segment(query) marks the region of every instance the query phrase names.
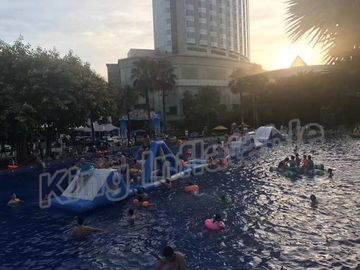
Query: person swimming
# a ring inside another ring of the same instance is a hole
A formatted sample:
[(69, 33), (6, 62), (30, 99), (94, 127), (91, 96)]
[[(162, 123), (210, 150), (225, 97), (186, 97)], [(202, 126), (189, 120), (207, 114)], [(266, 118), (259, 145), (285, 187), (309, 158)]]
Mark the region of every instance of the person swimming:
[(49, 207), (50, 196), (49, 194), (45, 194), (42, 199), (41, 204), (41, 206), (45, 208), (45, 207)]
[(135, 223), (136, 217), (134, 209), (130, 208), (128, 211), (127, 216), (127, 220), (130, 225), (134, 225)]
[(92, 234), (93, 233), (97, 232), (101, 232), (102, 230), (89, 226), (84, 225), (84, 221), (85, 221), (83, 217), (78, 217), (77, 220), (77, 226), (74, 227), (72, 231), (72, 236), (77, 239), (83, 239), (87, 236)]
[(296, 166), (299, 167), (300, 167), (301, 163), (301, 158), (300, 158), (298, 153), (295, 154), (295, 158)]
[(20, 203), (24, 203), (24, 201), (23, 201), (17, 197), (16, 193), (13, 193), (10, 197), (10, 199), (7, 204), (9, 206), (14, 207), (20, 205)]
[(213, 223), (218, 223), (223, 222), (223, 220), (221, 214), (216, 214), (213, 218)]
[(298, 149), (298, 147), (299, 146), (295, 145), (294, 150), (295, 153), (297, 153)]
[(230, 203), (232, 202), (231, 198), (226, 195), (220, 195), (219, 198), (220, 198), (220, 202), (226, 204)]
[(333, 169), (329, 168), (328, 171), (328, 177), (331, 178), (332, 178), (334, 174), (333, 173)]
[(162, 254), (164, 258), (158, 264), (155, 269), (160, 270), (164, 269), (164, 267), (169, 267), (165, 269), (180, 270), (186, 270), (186, 265), (185, 256), (181, 252), (175, 251), (172, 247), (168, 246), (166, 246), (163, 250)]
[(314, 171), (315, 169), (315, 165), (313, 161), (311, 156), (309, 154), (307, 158), (308, 160), (307, 172), (308, 171)]
[(290, 169), (294, 170), (295, 168), (296, 170), (297, 164), (295, 158), (296, 157), (292, 155), (290, 161), (288, 162)]
[(309, 162), (307, 158), (307, 155), (303, 155), (302, 166), (303, 168), (307, 168)]
[(136, 193), (135, 198), (139, 200), (140, 201), (147, 201), (149, 198), (148, 194), (146, 193), (144, 188), (140, 188)]
[(311, 204), (310, 202), (312, 208), (317, 207), (318, 203), (318, 201), (315, 195), (312, 194), (310, 197)]
[(280, 161), (278, 165), (278, 169), (283, 170), (287, 169), (288, 167), (289, 159), (287, 156), (284, 160)]
[(166, 178), (166, 179), (164, 183), (165, 186), (170, 189), (171, 187), (172, 189), (172, 183), (170, 178)]

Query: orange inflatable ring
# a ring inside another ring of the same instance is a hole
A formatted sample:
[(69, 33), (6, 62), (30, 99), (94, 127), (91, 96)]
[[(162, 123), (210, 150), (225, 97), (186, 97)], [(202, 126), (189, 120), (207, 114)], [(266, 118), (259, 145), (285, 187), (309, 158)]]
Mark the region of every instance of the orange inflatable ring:
[(199, 190), (199, 186), (197, 185), (188, 185), (190, 186), (186, 186), (184, 189), (185, 192), (187, 193), (191, 193), (198, 192)]
[(10, 170), (14, 170), (18, 168), (20, 166), (14, 165), (8, 165), (8, 169)]

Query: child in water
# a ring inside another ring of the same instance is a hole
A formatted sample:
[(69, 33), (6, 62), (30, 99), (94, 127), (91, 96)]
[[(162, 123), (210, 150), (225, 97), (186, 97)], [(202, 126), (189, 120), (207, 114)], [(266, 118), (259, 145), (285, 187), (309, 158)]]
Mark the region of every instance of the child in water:
[(331, 178), (332, 178), (334, 174), (333, 175), (333, 171), (330, 167), (328, 170), (328, 177)]
[(317, 208), (318, 202), (316, 196), (312, 194), (310, 197), (311, 203), (311, 207), (315, 208), (316, 206)]
[(128, 211), (128, 215), (127, 216), (128, 222), (130, 225), (134, 225), (136, 218), (135, 212), (134, 209), (130, 208)]
[(223, 222), (223, 220), (221, 214), (216, 214), (213, 219), (213, 223), (218, 223)]
[(20, 205), (18, 204), (25, 202), (21, 200), (20, 200), (15, 193), (13, 193), (10, 198), (10, 199), (7, 204), (9, 206), (14, 207)]

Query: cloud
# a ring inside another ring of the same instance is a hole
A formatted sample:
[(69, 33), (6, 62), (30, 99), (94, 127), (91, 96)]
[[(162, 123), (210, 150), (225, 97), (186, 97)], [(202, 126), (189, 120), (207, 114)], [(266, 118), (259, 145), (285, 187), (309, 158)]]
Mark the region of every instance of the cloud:
[[(56, 47), (62, 53), (72, 50), (85, 61), (90, 63), (94, 70), (107, 78), (106, 63), (114, 63), (120, 58), (126, 57), (129, 48), (153, 48), (152, 0), (144, 0), (131, 1), (125, 0), (88, 0), (84, 1), (76, 0), (1, 0), (0, 19), (0, 38), (10, 43), (23, 34), (26, 41), (33, 45), (48, 48)], [(251, 28), (251, 51), (252, 61), (260, 63), (266, 68), (270, 69), (280, 67), (274, 64), (279, 51), (286, 46), (293, 46), (286, 36), (284, 19), (286, 6), (283, 0), (250, 0)], [(313, 62), (319, 61), (317, 57), (311, 57)]]

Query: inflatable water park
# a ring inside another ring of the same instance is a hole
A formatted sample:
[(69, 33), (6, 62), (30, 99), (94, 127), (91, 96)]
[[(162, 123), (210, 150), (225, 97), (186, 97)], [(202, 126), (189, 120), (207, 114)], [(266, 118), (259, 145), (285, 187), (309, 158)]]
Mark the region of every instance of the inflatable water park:
[(51, 200), (50, 207), (64, 210), (68, 210), (75, 213), (83, 213), (116, 202), (128, 199), (140, 190), (148, 190), (170, 182), (196, 174), (209, 165), (206, 160), (196, 159), (189, 160), (184, 164), (178, 164), (176, 156), (166, 144), (162, 141), (154, 141), (149, 144), (149, 149), (145, 151), (141, 145), (135, 156), (136, 161), (141, 167), (141, 181), (134, 183), (130, 183), (129, 178), (129, 169), (125, 173), (121, 173), (121, 168), (98, 169), (93, 165), (89, 164), (85, 165), (79, 170), (63, 193), (59, 196)]

